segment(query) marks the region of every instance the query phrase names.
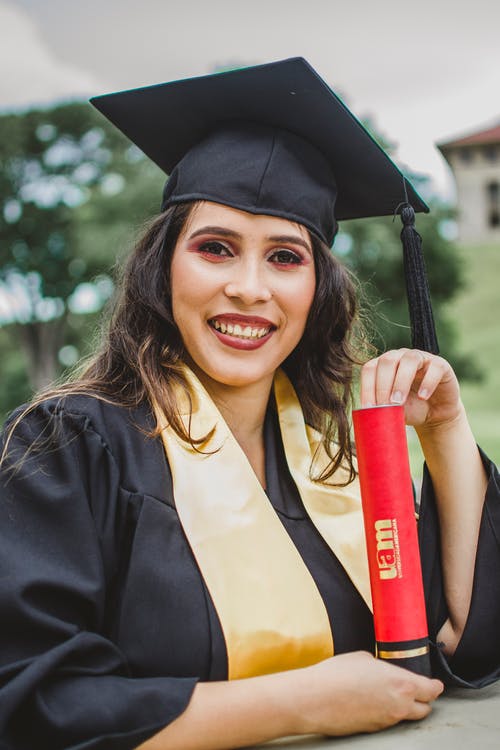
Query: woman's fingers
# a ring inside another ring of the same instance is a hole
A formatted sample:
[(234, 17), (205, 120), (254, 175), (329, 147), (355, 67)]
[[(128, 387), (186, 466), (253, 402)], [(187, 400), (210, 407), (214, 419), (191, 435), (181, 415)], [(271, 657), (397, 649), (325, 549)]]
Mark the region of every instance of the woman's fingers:
[(436, 389), (443, 381), (447, 375), (448, 372), (451, 372), (448, 363), (440, 357), (434, 356), (428, 360), (428, 363), (418, 388), (418, 396), (422, 399), (426, 400), (432, 396)]
[(361, 382), (361, 405), (365, 407), (384, 404), (391, 404), (404, 403), (411, 391), (415, 391), (420, 399), (427, 400), (432, 395), (445, 376), (449, 366), (446, 361), (439, 357), (419, 350), (400, 349), (387, 352), (368, 362), (362, 367)]
[(411, 720), (416, 720), (424, 718), (431, 712), (432, 708), (431, 704), (440, 696), (444, 689), (444, 685), (440, 680), (434, 679), (423, 678), (423, 681), (417, 684), (415, 691), (413, 703), (411, 704), (407, 718)]
[(415, 701), (406, 719), (409, 720), (419, 720), (424, 718), (429, 715), (432, 710), (431, 704), (427, 703)]
[(422, 365), (423, 359), (420, 352), (413, 350), (401, 349), (387, 352), (368, 362), (363, 366), (361, 376), (361, 403), (363, 407), (400, 402), (402, 402), (418, 369)]
[(426, 678), (377, 659), (364, 651), (336, 656), (296, 674), (300, 681), (305, 680), (305, 689), (298, 704), (304, 708), (306, 732), (334, 735), (342, 735), (360, 732), (372, 732), (405, 720), (417, 720), (426, 717), (431, 709), (431, 703), (442, 693), (443, 685), (439, 680)]
[(378, 357), (369, 361), (363, 366), (361, 372), (360, 391), (361, 407), (366, 408), (376, 405), (376, 381), (378, 362)]
[[(393, 670), (389, 675), (395, 681), (390, 690), (391, 696), (387, 701), (387, 705), (392, 704), (393, 718), (387, 723), (395, 723), (401, 720), (416, 720), (421, 719), (428, 715), (432, 709), (431, 704), (437, 699), (444, 689), (443, 683), (439, 680), (428, 678), (410, 673), (401, 669), (402, 674), (396, 675)], [(400, 666), (394, 668), (400, 671)]]
[(426, 703), (430, 701), (434, 701), (443, 691), (444, 687), (443, 683), (439, 680), (419, 676), (416, 685), (414, 697), (415, 701)]
[(417, 374), (425, 364), (425, 359), (423, 353), (417, 350), (400, 350), (388, 352), (380, 357), (377, 372), (375, 391), (378, 404), (403, 403), (406, 399)]

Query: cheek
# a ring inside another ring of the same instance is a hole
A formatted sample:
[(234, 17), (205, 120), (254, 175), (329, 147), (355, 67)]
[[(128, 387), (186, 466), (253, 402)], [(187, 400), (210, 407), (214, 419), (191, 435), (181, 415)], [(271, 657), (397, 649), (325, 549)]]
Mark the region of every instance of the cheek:
[(207, 280), (197, 270), (195, 266), (184, 259), (177, 260), (173, 259), (171, 270), (172, 308), (174, 319), (178, 324), (188, 313), (197, 310), (207, 297)]
[(183, 294), (182, 289), (183, 284), (178, 272), (176, 265), (172, 262), (170, 278), (171, 294), (171, 302), (173, 318), (176, 323), (179, 324), (180, 310), (182, 303)]
[(312, 277), (309, 277), (303, 280), (293, 297), (293, 302), (296, 319), (305, 326), (310, 310), (314, 300), (316, 287), (315, 277), (313, 273)]

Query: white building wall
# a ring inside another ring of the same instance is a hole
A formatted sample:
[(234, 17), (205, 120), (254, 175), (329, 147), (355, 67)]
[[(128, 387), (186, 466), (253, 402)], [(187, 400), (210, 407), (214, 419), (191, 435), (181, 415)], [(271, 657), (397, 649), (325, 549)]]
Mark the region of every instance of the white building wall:
[(488, 193), (488, 184), (494, 182), (498, 183), (500, 193), (500, 147), (496, 146), (496, 159), (492, 160), (492, 147), (479, 146), (469, 147), (465, 150), (470, 154), (466, 160), (463, 155), (464, 151), (463, 147), (454, 149), (445, 155), (453, 171), (457, 188), (457, 197), (459, 241), (463, 243), (474, 244), (500, 242), (500, 225), (494, 227), (490, 226), (491, 204)]

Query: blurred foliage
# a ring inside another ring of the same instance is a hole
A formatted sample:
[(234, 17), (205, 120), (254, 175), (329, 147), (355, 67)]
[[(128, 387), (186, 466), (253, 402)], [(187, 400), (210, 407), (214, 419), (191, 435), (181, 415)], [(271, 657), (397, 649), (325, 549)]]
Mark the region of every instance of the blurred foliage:
[(2, 422), (4, 416), (17, 405), (23, 403), (31, 396), (32, 390), (29, 382), (25, 360), (23, 354), (17, 347), (13, 329), (0, 328), (0, 416)]
[[(76, 359), (91, 352), (99, 312), (112, 292), (113, 265), (129, 249), (142, 224), (158, 210), (164, 175), (112, 125), (87, 103), (70, 103), (59, 107), (0, 116), (0, 381), (0, 413), (4, 414), (38, 388), (57, 377)], [(407, 316), (398, 223), (386, 218), (343, 223), (334, 249), (362, 280), (376, 318), (376, 343), (381, 348), (408, 345)], [(444, 352), (463, 372), (475, 375), (467, 360), (461, 360), (455, 351), (454, 326), (441, 310), (461, 286), (461, 268), (452, 244), (445, 237), (440, 227), (450, 216), (448, 208), (436, 205), (429, 217), (420, 217), (418, 227), (423, 239), (440, 340)], [(384, 148), (392, 148), (367, 124)]]
[[(399, 218), (382, 217), (374, 219), (343, 222), (334, 247), (344, 262), (362, 282), (365, 299), (366, 315), (374, 344), (380, 350), (409, 346), (411, 341), (400, 235), (401, 223)], [(449, 303), (463, 287), (463, 265), (454, 245), (441, 234), (440, 227), (442, 223), (449, 220), (449, 211), (445, 206), (433, 205), (431, 215), (417, 217), (417, 228), (422, 237), (427, 270), (441, 354), (452, 362), (460, 377), (478, 377), (479, 373), (470, 360), (457, 351), (457, 332), (454, 320), (450, 316)]]
[(130, 244), (138, 225), (157, 210), (163, 178), (160, 171), (114, 127), (87, 103), (72, 103), (63, 106), (0, 117), (0, 327), (0, 354), (9, 353), (2, 357), (0, 365), (2, 392), (0, 409), (4, 411), (33, 391), (54, 380), (65, 365), (58, 360), (62, 347), (72, 346), (73, 359), (87, 352), (91, 323), (95, 323), (95, 313), (103, 306), (113, 290), (111, 269)]
[[(379, 351), (395, 348), (412, 346), (400, 234), (402, 227), (400, 217), (394, 216), (342, 222), (333, 250), (354, 273), (362, 283), (365, 308), (365, 318), (372, 342)], [(465, 266), (457, 245), (448, 237), (455, 218), (454, 210), (431, 195), (427, 177), (402, 171), (430, 207), (430, 214), (417, 214), (416, 227), (421, 237), (441, 355), (450, 361), (461, 379), (480, 380), (483, 374), (473, 358), (459, 351), (458, 333), (449, 304), (464, 287)], [(391, 153), (395, 147), (376, 131), (372, 121), (366, 119), (363, 124), (386, 152)]]

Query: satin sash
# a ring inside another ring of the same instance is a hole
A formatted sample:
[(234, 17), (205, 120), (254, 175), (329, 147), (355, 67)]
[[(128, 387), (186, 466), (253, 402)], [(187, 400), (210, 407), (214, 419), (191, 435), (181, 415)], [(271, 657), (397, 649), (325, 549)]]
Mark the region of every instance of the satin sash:
[[(185, 368), (194, 404), (191, 418), (186, 407), (182, 414), (186, 424), (190, 418), (190, 434), (196, 439), (216, 429), (208, 444), (197, 451), (178, 437), (157, 409), (156, 415), (172, 476), (175, 505), (184, 531), (211, 596), (221, 624), (228, 654), (228, 679), (235, 679), (307, 666), (333, 655), (333, 639), (326, 609), (313, 578), (275, 512), (246, 457), (209, 395), (192, 372)], [(315, 470), (320, 470), (326, 459), (317, 434), (305, 426), (299, 402), (291, 384), (282, 371), (276, 373), (274, 389), (284, 447), (289, 468), (307, 512), (320, 533), (340, 561), (367, 604), (371, 607), (371, 602), (359, 489), (356, 481), (346, 488), (330, 487), (310, 481), (309, 473), (313, 457)]]

